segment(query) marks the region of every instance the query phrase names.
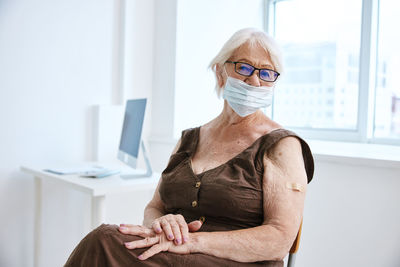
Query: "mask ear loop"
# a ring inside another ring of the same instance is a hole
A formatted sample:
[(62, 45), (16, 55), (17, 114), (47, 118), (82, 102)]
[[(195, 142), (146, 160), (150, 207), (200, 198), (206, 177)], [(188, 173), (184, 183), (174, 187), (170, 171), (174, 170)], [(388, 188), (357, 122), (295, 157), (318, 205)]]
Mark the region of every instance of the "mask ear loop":
[[(230, 77), (227, 72), (226, 69), (225, 64), (223, 64), (223, 68), (226, 76), (225, 81), (222, 87), (221, 86), (222, 92), (222, 96), (223, 94), (224, 90), (225, 92), (225, 87), (227, 83), (229, 77)], [(221, 78), (222, 76), (222, 71), (221, 73)]]
[(230, 77), (227, 72), (226, 70), (225, 63), (223, 67), (223, 68), (226, 75), (226, 80), (229, 76)]
[[(225, 64), (223, 64), (223, 69), (225, 73), (226, 76), (225, 81), (225, 82), (221, 88), (224, 88), (227, 82), (227, 80), (230, 76), (228, 74), (226, 70)], [(222, 78), (222, 74), (221, 72), (221, 76)]]

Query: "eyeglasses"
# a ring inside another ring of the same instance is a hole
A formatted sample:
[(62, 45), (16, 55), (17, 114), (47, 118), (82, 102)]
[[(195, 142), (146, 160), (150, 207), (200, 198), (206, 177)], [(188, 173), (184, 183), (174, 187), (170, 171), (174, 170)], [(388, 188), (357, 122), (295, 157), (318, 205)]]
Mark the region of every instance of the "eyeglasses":
[(260, 69), (253, 66), (247, 63), (241, 62), (226, 61), (226, 63), (230, 63), (235, 64), (235, 72), (241, 75), (248, 77), (252, 76), (255, 70), (258, 70), (258, 77), (262, 80), (268, 82), (275, 82), (280, 74), (277, 72), (273, 70), (265, 68)]

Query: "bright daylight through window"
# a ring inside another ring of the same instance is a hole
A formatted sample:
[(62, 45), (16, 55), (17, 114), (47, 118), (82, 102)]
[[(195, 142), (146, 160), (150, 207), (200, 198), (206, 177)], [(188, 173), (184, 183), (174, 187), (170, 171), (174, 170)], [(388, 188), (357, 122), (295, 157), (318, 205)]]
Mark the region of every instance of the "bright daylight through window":
[[(341, 0), (331, 1), (309, 0), (273, 0), (269, 2), (269, 32), (275, 36), (283, 51), (285, 72), (276, 87), (272, 118), (286, 127), (304, 132), (307, 138), (307, 133), (316, 138), (399, 144), (400, 138), (400, 77), (397, 73), (400, 69), (400, 36), (397, 29), (400, 19), (396, 12), (400, 9), (400, 2), (395, 0)], [(339, 137), (350, 133), (352, 137), (348, 138)], [(334, 133), (327, 137), (321, 132), (326, 133)]]
[(274, 119), (286, 127), (341, 129), (355, 129), (357, 125), (358, 87), (360, 37), (361, 23), (361, 1), (338, 0), (334, 1), (305, 0), (281, 1), (275, 3), (274, 25), (275, 37), (280, 44), (283, 51), (285, 72), (278, 84), (275, 93), (275, 99), (273, 113)]
[(400, 8), (400, 2), (395, 0), (382, 0), (379, 4), (378, 45), (376, 71), (375, 111), (374, 130), (374, 136), (378, 138), (400, 138), (400, 77), (399, 73), (400, 69), (400, 35), (397, 28), (400, 23), (400, 17), (397, 15)]

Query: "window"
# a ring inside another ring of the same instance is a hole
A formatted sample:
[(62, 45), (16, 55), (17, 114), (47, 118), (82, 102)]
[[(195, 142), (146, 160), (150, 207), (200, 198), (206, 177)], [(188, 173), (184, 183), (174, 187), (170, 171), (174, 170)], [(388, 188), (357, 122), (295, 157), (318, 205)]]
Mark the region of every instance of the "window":
[[(283, 51), (285, 72), (281, 79), (276, 86), (273, 119), (285, 126), (297, 128), (356, 129), (357, 124), (359, 53), (361, 30), (361, 0), (355, 1), (341, 0), (331, 1), (309, 0), (296, 0), (292, 1), (275, 1), (274, 6), (274, 29), (275, 37), (280, 44)], [(278, 99), (287, 99), (292, 98), (291, 104), (284, 104)], [(324, 110), (322, 114), (313, 112), (316, 110)], [(319, 90), (318, 95), (312, 92)], [(343, 95), (340, 89), (344, 89)], [(341, 116), (342, 112), (346, 116)]]
[(400, 2), (395, 0), (385, 0), (379, 2), (379, 8), (378, 19), (379, 17), (377, 55), (375, 77), (375, 109), (374, 132), (374, 137), (379, 138), (400, 138), (400, 77), (399, 73), (400, 67), (400, 35), (395, 27), (400, 24), (400, 18), (397, 13), (400, 8)]
[(400, 22), (396, 12), (400, 7), (400, 3), (395, 0), (340, 0), (330, 1), (308, 0), (272, 0), (267, 2), (268, 17), (267, 31), (277, 39), (283, 49), (285, 72), (276, 87), (272, 118), (287, 128), (292, 128), (306, 137), (336, 140), (391, 143), (400, 144), (400, 77), (397, 73), (400, 68), (400, 38), (396, 27)]

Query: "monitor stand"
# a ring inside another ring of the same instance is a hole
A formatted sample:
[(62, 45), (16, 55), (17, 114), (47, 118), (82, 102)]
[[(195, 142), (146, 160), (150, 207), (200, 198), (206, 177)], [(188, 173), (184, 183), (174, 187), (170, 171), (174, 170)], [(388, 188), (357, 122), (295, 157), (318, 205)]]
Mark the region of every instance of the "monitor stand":
[(148, 158), (144, 143), (145, 142), (141, 141), (141, 150), (142, 150), (146, 166), (146, 173), (132, 174), (121, 174), (120, 177), (124, 179), (143, 178), (147, 177), (151, 177), (153, 173), (149, 158)]

